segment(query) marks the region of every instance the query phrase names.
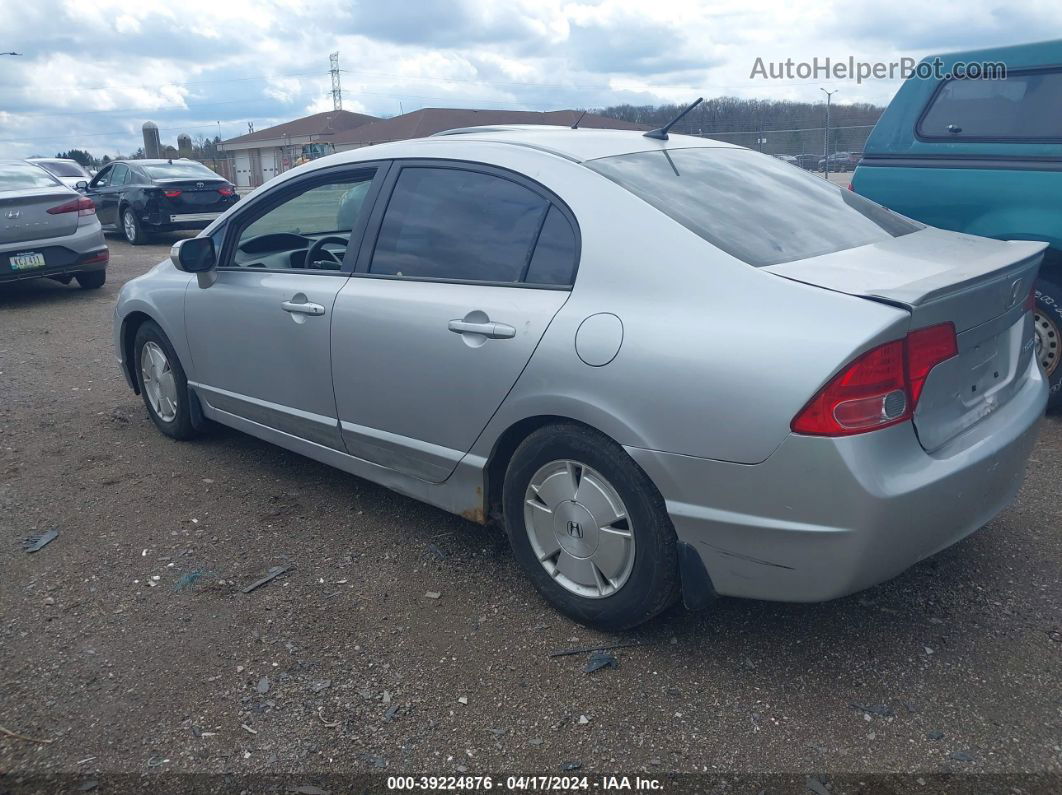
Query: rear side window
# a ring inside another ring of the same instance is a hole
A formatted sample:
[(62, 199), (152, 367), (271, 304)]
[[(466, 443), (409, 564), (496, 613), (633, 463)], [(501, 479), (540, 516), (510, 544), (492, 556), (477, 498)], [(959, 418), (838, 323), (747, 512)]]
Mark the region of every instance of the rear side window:
[(896, 214), (859, 195), (770, 156), (742, 149), (714, 147), (647, 151), (589, 161), (584, 164), (623, 187), (718, 248), (751, 265), (761, 267), (826, 254), (886, 240), (924, 228), (921, 224)]
[(1004, 79), (952, 79), (944, 82), (932, 99), (918, 126), (919, 135), (929, 138), (946, 138), (950, 140), (985, 139), (1033, 140), (1062, 139), (1062, 69), (1052, 71), (1012, 72)]
[(537, 241), (524, 281), (531, 284), (556, 285), (569, 285), (573, 283), (577, 256), (575, 234), (571, 224), (562, 212), (555, 206), (551, 206), (546, 217)]
[(405, 277), (500, 283), (520, 282), (528, 265), (536, 239), (550, 206), (542, 196), (511, 180), (481, 172), (452, 168), (418, 167), (405, 167), (400, 173), (383, 219), (369, 271), (373, 274)]

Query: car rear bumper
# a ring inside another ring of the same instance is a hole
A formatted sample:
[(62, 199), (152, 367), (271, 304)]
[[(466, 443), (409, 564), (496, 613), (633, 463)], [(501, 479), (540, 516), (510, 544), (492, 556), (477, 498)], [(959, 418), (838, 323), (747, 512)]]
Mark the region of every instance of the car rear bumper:
[(989, 522), (1016, 496), (1047, 400), (1047, 385), (1035, 362), (1026, 385), (1002, 408), (931, 455), (922, 450), (911, 422), (857, 436), (835, 439), (791, 434), (763, 464), (741, 465), (633, 448), (626, 448), (662, 491), (678, 537), (698, 552), (717, 594), (793, 602), (822, 601), (850, 594), (898, 575), (913, 564), (953, 544)]
[[(0, 244), (0, 283), (83, 272), (105, 270), (108, 262), (85, 262), (100, 252), (107, 251), (107, 246), (100, 225), (96, 223), (79, 227), (73, 234), (25, 242)], [(12, 269), (10, 256), (25, 252), (38, 252), (44, 254), (45, 267), (18, 271)]]

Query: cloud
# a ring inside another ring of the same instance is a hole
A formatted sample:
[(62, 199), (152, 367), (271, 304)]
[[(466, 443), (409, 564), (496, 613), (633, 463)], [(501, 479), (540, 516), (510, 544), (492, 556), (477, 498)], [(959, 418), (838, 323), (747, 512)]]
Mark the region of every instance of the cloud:
[(143, 121), (154, 120), (168, 143), (180, 132), (230, 137), (245, 132), (250, 121), (257, 129), (331, 107), (328, 53), (340, 50), (345, 108), (387, 116), (425, 106), (545, 109), (687, 101), (698, 95), (820, 100), (819, 86), (842, 89), (834, 100), (887, 102), (897, 82), (827, 84), (820, 81), (766, 81), (749, 79), (754, 58), (809, 60), (815, 56), (876, 61), (1019, 41), (1062, 26), (1062, 7), (1056, 1), (1032, 0), (1006, 7), (997, 0), (916, 0), (855, 7), (837, 0), (799, 7), (782, 0), (726, 0), (647, 3), (643, 0), (445, 0), (414, 5), (387, 0), (186, 0), (175, 3), (130, 3), (126, 0), (34, 0), (4, 14), (3, 48), (25, 53), (24, 57), (0, 57), (0, 156), (22, 156), (79, 147), (101, 154), (136, 150)]

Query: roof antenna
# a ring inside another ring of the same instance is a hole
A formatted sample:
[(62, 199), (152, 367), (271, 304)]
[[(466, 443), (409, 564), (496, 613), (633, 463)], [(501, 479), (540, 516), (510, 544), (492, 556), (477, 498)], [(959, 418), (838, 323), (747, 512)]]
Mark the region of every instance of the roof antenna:
[(668, 133), (672, 126), (680, 120), (694, 108), (703, 101), (703, 97), (699, 97), (669, 122), (660, 128), (644, 133), (644, 137), (662, 140), (669, 140)]
[(581, 114), (571, 126), (571, 129), (576, 130), (579, 124), (587, 113), (587, 110), (583, 110)]

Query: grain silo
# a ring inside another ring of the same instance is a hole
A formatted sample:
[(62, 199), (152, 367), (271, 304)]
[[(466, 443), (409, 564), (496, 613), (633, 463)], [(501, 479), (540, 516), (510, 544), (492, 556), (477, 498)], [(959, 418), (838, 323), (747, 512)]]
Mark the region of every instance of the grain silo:
[(159, 130), (156, 124), (150, 121), (146, 121), (142, 126), (144, 145), (144, 154), (146, 158), (153, 158), (158, 159), (161, 155), (161, 144)]

